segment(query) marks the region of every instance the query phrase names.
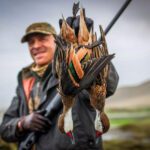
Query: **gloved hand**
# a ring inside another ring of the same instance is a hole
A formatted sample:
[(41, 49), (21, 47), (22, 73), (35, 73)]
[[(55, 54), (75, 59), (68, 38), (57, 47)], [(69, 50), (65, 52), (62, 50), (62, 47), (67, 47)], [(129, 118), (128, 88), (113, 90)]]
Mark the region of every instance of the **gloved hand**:
[(45, 132), (49, 129), (51, 125), (50, 121), (46, 118), (42, 116), (45, 112), (46, 111), (41, 110), (43, 111), (40, 111), (34, 112), (26, 116), (21, 118), (20, 123), (23, 130), (24, 131), (34, 131)]

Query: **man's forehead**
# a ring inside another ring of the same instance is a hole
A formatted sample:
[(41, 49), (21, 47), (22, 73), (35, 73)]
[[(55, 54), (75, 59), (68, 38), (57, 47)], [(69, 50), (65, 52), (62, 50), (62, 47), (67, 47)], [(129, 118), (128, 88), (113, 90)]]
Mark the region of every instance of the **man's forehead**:
[(48, 37), (53, 36), (49, 34), (35, 33), (34, 33), (29, 35), (28, 34), (27, 41), (28, 41), (32, 39), (37, 38)]

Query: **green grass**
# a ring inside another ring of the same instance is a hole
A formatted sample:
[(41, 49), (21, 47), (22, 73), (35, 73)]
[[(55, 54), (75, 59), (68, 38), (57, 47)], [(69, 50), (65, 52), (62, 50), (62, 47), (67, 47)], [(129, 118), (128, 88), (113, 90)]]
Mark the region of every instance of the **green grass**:
[[(136, 113), (137, 115), (141, 113), (141, 114), (144, 113), (149, 115), (150, 113), (150, 108), (148, 107), (146, 108), (138, 109), (126, 110), (128, 109), (123, 109), (107, 110), (106, 112), (108, 115), (110, 119), (110, 123), (113, 128), (114, 126), (117, 127), (130, 124), (135, 124), (141, 122), (143, 122), (143, 119), (144, 119), (144, 123), (145, 121), (150, 122), (150, 118), (149, 120), (150, 116), (148, 119), (148, 115), (146, 120), (146, 117), (144, 118), (135, 118), (131, 116), (134, 116)], [(113, 118), (113, 116), (117, 116), (119, 113), (119, 115), (123, 114), (122, 115), (126, 114), (127, 117), (125, 118)]]
[(118, 109), (120, 108), (116, 109), (107, 109), (106, 112), (109, 113), (116, 113), (120, 112), (118, 113), (129, 112), (139, 112), (137, 113), (142, 112), (150, 112), (150, 107), (144, 107), (146, 108), (142, 108), (128, 109)]
[(125, 125), (135, 123), (139, 121), (136, 119), (110, 119), (110, 123), (112, 127), (117, 127)]
[(141, 125), (141, 126), (145, 124), (150, 124), (150, 118), (144, 118), (140, 119), (134, 118), (124, 118), (126, 119), (122, 118), (124, 119), (110, 119), (110, 123), (111, 127), (119, 127), (131, 124), (134, 124), (135, 125), (140, 123)]

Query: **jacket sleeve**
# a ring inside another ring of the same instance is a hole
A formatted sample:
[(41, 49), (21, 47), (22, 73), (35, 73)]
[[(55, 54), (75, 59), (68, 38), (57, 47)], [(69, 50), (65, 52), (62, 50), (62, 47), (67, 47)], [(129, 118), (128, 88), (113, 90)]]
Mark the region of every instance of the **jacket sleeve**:
[(106, 97), (112, 96), (115, 92), (116, 91), (119, 79), (118, 73), (117, 72), (113, 64), (111, 62), (110, 64), (110, 68), (108, 77), (107, 82), (107, 93)]
[(19, 113), (19, 98), (17, 93), (17, 96), (14, 97), (11, 103), (11, 104), (5, 113), (3, 117), (2, 123), (0, 127), (0, 134), (3, 140), (7, 141), (8, 142), (17, 142), (19, 140), (20, 136), (16, 135), (18, 121), (20, 120)]

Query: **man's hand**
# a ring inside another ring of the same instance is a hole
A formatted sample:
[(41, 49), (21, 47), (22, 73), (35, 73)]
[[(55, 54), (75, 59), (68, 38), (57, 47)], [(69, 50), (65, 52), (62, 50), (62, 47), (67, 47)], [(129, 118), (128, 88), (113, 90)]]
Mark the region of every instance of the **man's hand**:
[(20, 125), (23, 131), (34, 131), (45, 132), (49, 129), (51, 125), (50, 121), (46, 118), (41, 115), (45, 112), (43, 111), (36, 111), (38, 112), (34, 112), (24, 117), (20, 120)]

